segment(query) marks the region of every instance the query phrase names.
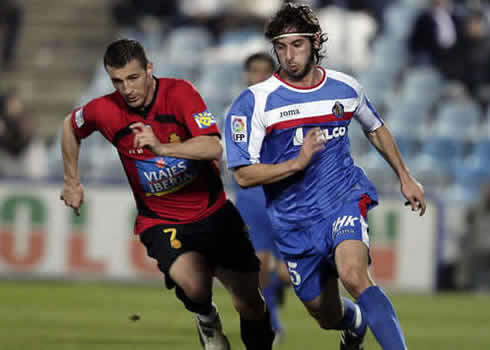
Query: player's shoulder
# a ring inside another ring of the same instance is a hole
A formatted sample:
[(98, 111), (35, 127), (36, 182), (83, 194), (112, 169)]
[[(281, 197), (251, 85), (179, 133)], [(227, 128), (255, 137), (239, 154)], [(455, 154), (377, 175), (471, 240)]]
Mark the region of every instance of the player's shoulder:
[(158, 77), (159, 86), (161, 91), (170, 90), (170, 92), (174, 91), (176, 93), (181, 93), (187, 91), (196, 91), (195, 87), (190, 81), (185, 79), (179, 78), (160, 77), (159, 79)]
[(346, 73), (335, 70), (329, 69), (324, 68), (326, 76), (327, 82), (329, 78), (332, 79), (339, 81), (351, 87), (357, 92), (358, 92), (362, 89), (360, 82), (354, 77), (353, 76)]
[(248, 88), (250, 91), (256, 95), (261, 94), (269, 94), (277, 89), (280, 85), (280, 83), (275, 76), (272, 76), (267, 79), (263, 81), (256, 84), (252, 85)]
[(112, 109), (120, 109), (121, 107), (122, 97), (115, 90), (114, 92), (98, 97), (94, 98), (87, 103), (83, 107), (83, 109), (90, 110), (94, 112), (111, 110)]

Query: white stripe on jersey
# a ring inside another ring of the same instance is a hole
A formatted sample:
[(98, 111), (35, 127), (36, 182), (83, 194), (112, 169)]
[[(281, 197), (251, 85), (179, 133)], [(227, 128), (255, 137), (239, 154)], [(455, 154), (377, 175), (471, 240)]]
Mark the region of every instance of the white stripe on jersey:
[(326, 100), (310, 102), (298, 104), (293, 104), (268, 111), (264, 113), (266, 122), (264, 127), (268, 127), (277, 123), (286, 121), (287, 120), (294, 120), (318, 116), (327, 114), (319, 114), (319, 111), (329, 111), (331, 115), (332, 109), (336, 102), (340, 102), (344, 107), (344, 112), (353, 112), (357, 107), (357, 98), (347, 98), (349, 99)]

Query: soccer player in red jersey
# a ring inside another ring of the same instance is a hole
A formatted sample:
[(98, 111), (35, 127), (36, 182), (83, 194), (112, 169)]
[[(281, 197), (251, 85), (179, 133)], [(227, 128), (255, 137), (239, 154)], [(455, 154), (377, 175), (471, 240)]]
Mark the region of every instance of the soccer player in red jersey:
[(247, 235), (244, 223), (235, 207), (227, 200), (216, 164), (222, 154), (219, 131), (214, 118), (199, 94), (189, 82), (179, 79), (153, 77), (153, 67), (140, 43), (134, 40), (121, 39), (111, 43), (105, 52), (104, 65), (116, 91), (93, 100), (69, 114), (63, 123), (62, 150), (64, 165), (64, 184), (61, 199), (78, 214), (83, 201), (83, 191), (78, 172), (78, 154), (81, 140), (97, 130), (117, 148), (137, 205), (138, 213), (134, 230), (147, 249), (148, 255), (156, 260), (169, 289), (175, 287), (177, 296), (189, 311), (194, 312), (201, 343), (206, 350), (229, 350), (229, 342), (224, 333), (216, 307), (212, 301), (212, 277), (217, 277), (231, 294), (234, 305), (240, 316), (241, 336), (247, 350), (271, 349), (274, 334), (270, 324), (269, 315), (260, 292), (258, 279), (259, 263)]

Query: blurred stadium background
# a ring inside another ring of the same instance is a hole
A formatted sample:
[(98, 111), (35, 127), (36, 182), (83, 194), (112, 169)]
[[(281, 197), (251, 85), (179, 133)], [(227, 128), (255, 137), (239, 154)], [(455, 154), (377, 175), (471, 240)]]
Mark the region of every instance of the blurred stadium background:
[[(156, 75), (189, 79), (197, 88), (221, 125), (227, 107), (243, 88), (241, 63), (250, 54), (271, 49), (262, 34), (265, 19), (276, 10), (282, 1), (226, 0), (139, 1), (125, 0), (2, 0), (0, 6), (0, 43), (10, 54), (2, 56), (0, 71), (0, 293), (0, 349), (81, 349), (89, 346), (97, 349), (132, 348), (152, 349), (199, 348), (190, 319), (170, 293), (164, 291), (157, 272), (131, 231), (135, 210), (116, 152), (96, 133), (82, 145), (80, 164), (87, 199), (81, 217), (76, 217), (58, 201), (62, 178), (59, 123), (67, 113), (93, 98), (113, 91), (101, 62), (106, 45), (115, 38), (126, 37), (140, 39), (154, 65)], [(411, 172), (424, 184), (429, 202), (428, 214), (421, 220), (404, 207), (394, 174), (370, 145), (355, 122), (350, 129), (352, 152), (356, 161), (380, 189), (382, 204), (369, 215), (375, 278), (391, 291), (411, 348), (490, 349), (489, 327), (490, 281), (490, 122), (490, 4), (485, 0), (454, 0), (451, 10), (457, 35), (444, 48), (444, 59), (415, 45), (430, 34), (421, 18), (433, 4), (444, 0), (310, 0), (328, 36), (325, 66), (355, 75), (394, 134)], [(337, 346), (337, 337), (319, 330), (291, 294), (283, 312), (288, 333), (282, 348)], [(233, 344), (240, 349), (237, 320), (222, 289), (216, 291)], [(468, 32), (471, 18), (483, 19), (483, 35), (474, 40)], [(132, 324), (127, 318), (132, 313), (142, 313), (142, 319)], [(376, 346), (370, 337), (368, 348)]]

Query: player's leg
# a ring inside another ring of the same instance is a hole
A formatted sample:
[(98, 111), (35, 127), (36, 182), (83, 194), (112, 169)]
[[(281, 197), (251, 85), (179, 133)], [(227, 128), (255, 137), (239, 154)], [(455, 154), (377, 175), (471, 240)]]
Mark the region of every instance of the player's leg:
[(348, 292), (355, 298), (370, 329), (383, 349), (396, 350), (402, 350), (406, 349), (406, 345), (400, 325), (394, 309), (389, 299), (382, 289), (375, 285), (368, 272), (368, 249), (365, 243), (359, 240), (345, 240), (338, 245), (335, 252), (335, 258), (340, 279)]
[(269, 310), (272, 327), (276, 333), (281, 333), (283, 328), (280, 321), (278, 313), (277, 298), (278, 278), (274, 270), (275, 264), (274, 257), (270, 251), (260, 250), (256, 254), (261, 263), (261, 268), (259, 274), (259, 279), (264, 298)]
[(336, 276), (333, 275), (328, 278), (322, 293), (317, 297), (310, 301), (304, 301), (303, 303), (308, 311), (323, 329), (330, 330), (330, 329), (341, 330), (350, 329), (361, 333), (365, 331), (365, 325), (362, 321), (360, 308), (348, 299), (340, 296), (338, 280)]
[[(325, 257), (326, 251), (313, 251), (311, 253), (297, 257), (291, 256), (285, 256), (285, 260), (291, 277), (291, 282), (296, 294), (303, 303), (310, 314), (318, 323), (321, 328), (328, 330), (333, 329), (337, 330), (348, 329), (357, 330), (362, 333), (365, 327), (362, 322), (360, 308), (358, 307), (348, 299), (340, 296), (338, 281), (334, 266)], [(325, 228), (331, 226), (329, 223), (319, 224), (314, 231), (323, 232)], [(324, 248), (329, 251), (328, 245)]]
[(240, 316), (241, 338), (247, 350), (271, 350), (274, 337), (274, 332), (271, 325), (270, 316), (263, 298), (260, 292), (258, 272), (240, 272), (234, 271), (221, 267), (217, 267), (216, 272), (216, 276), (222, 283), (231, 295), (233, 304)]
[[(196, 314), (198, 321), (202, 320), (203, 324), (208, 325), (206, 335), (202, 331), (203, 327), (199, 327), (199, 333), (201, 341), (206, 350), (229, 350), (228, 341), (222, 330), (221, 323), (215, 307), (212, 303), (212, 270), (204, 256), (194, 250), (193, 246), (205, 244), (200, 241), (196, 241), (192, 225), (158, 225), (147, 230), (141, 234), (140, 239), (145, 246), (149, 256), (157, 260), (159, 268), (165, 276), (165, 280), (168, 288), (176, 287), (176, 295), (183, 303), (186, 309)], [(196, 236), (201, 239), (204, 234)]]
[(241, 336), (247, 350), (271, 350), (274, 334), (271, 325), (269, 314), (259, 288), (259, 278), (260, 262), (256, 255), (243, 221), (239, 213), (232, 204), (228, 203), (222, 212), (221, 216), (217, 218), (220, 224), (221, 231), (217, 233), (213, 253), (211, 257), (215, 263), (215, 275), (230, 293), (232, 297), (233, 304), (240, 316)]
[(213, 274), (204, 256), (196, 252), (188, 252), (179, 256), (170, 267), (169, 274), (172, 280), (177, 284), (176, 291), (176, 295), (184, 304), (187, 310), (195, 313), (197, 327), (201, 343), (206, 350), (229, 350), (230, 346), (227, 338), (223, 331), (221, 321), (216, 306), (212, 302), (212, 282)]

